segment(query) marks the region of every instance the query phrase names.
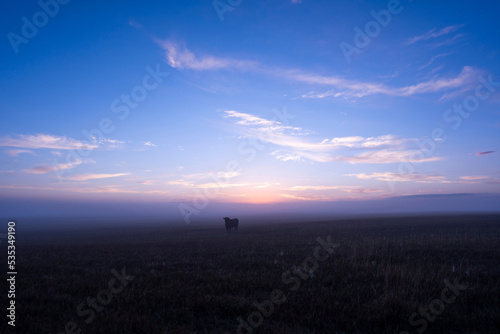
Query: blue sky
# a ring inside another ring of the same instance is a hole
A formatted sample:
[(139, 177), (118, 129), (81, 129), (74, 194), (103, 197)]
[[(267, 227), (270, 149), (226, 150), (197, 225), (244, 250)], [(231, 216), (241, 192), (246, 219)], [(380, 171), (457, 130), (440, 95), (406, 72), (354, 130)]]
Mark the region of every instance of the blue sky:
[[(113, 202), (183, 203), (199, 215), (211, 203), (305, 203), (323, 201), (374, 201), (403, 196), (430, 195), (452, 196), (456, 194), (499, 195), (500, 191), (500, 82), (498, 2), (409, 1), (220, 1), (77, 2), (49, 1), (2, 4), (0, 56), (1, 72), (0, 195), (5, 198), (57, 203), (63, 200)], [(458, 209), (448, 204), (442, 211)]]

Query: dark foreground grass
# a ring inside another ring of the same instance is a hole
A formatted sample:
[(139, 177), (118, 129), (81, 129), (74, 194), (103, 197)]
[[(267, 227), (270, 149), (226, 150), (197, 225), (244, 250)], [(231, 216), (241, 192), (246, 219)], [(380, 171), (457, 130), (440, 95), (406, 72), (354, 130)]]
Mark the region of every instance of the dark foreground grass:
[[(80, 232), (25, 234), (17, 247), (18, 280), (17, 285), (17, 329), (19, 333), (65, 333), (101, 333), (318, 333), (399, 333), (404, 330), (414, 334), (425, 328), (425, 333), (498, 333), (500, 325), (500, 216), (476, 216), (381, 218), (273, 225), (267, 224), (248, 226), (241, 220), (240, 232), (227, 235), (221, 222), (221, 227), (133, 228)], [(339, 245), (330, 254), (321, 250), (323, 261), (309, 262), (310, 270), (296, 271), (308, 257), (313, 259), (318, 237)], [(116, 293), (109, 293), (109, 282), (118, 291), (119, 283), (113, 280), (112, 268), (121, 273), (122, 267), (128, 277), (126, 286)], [(268, 300), (277, 289), (284, 293), (279, 306)], [(87, 304), (88, 298), (100, 298), (94, 312)], [(446, 287), (445, 281), (462, 286), (454, 291)], [(239, 326), (238, 317), (249, 323), (246, 329)], [(255, 304), (264, 302), (265, 308), (259, 311)], [(439, 315), (434, 316), (429, 306)]]

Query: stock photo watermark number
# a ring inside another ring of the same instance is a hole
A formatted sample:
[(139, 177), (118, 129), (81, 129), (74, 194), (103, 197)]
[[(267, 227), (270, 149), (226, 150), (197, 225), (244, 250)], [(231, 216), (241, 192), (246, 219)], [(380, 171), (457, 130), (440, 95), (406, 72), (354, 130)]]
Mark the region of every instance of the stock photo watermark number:
[(16, 268), (16, 257), (15, 236), (15, 232), (16, 222), (10, 221), (7, 225), (7, 272), (8, 292), (7, 290), (8, 304), (7, 311), (8, 325), (15, 327), (16, 317), (16, 299), (15, 295), (16, 291), (16, 277), (17, 273)]

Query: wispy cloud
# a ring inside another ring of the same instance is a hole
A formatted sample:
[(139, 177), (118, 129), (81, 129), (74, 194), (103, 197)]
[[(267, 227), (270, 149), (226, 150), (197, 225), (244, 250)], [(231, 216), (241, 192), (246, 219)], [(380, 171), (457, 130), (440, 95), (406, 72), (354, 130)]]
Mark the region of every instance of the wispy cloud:
[(470, 181), (479, 181), (485, 184), (500, 184), (500, 178), (496, 177), (481, 175), (474, 175), (472, 176), (464, 176), (460, 177), (461, 180)]
[(373, 179), (381, 181), (392, 182), (406, 182), (429, 183), (440, 182), (445, 180), (445, 177), (443, 176), (429, 174), (417, 173), (405, 173), (383, 172), (376, 172), (368, 174), (366, 173), (350, 174), (346, 174), (346, 176), (353, 176), (363, 180)]
[(271, 155), (275, 156), (275, 159), (281, 161), (285, 162), (288, 161), (294, 161), (299, 162), (303, 160), (301, 155), (295, 154), (283, 153), (279, 150), (271, 153)]
[(188, 181), (181, 179), (177, 180), (173, 180), (169, 181), (166, 182), (167, 185), (173, 185), (187, 187), (195, 187), (195, 185), (192, 181)]
[(348, 191), (352, 189), (357, 188), (356, 186), (294, 186), (289, 188), (289, 190), (296, 191), (302, 191), (313, 190), (317, 191), (326, 190), (337, 190)]
[(242, 187), (250, 186), (253, 184), (249, 183), (218, 183), (214, 182), (212, 183), (205, 183), (197, 184), (196, 187), (199, 188), (203, 189), (218, 188), (223, 188)]
[(233, 178), (243, 175), (239, 172), (235, 171), (234, 172), (223, 171), (219, 172), (207, 172), (188, 174), (184, 175), (180, 178), (175, 180), (167, 181), (166, 184), (171, 185), (179, 186), (187, 188), (210, 189), (223, 189), (227, 188), (250, 187), (261, 189), (279, 185), (279, 183), (273, 182), (261, 182), (257, 183), (253, 182), (235, 182)]
[(326, 196), (322, 196), (314, 195), (312, 196), (308, 195), (304, 195), (286, 194), (280, 194), (281, 197), (283, 197), (291, 199), (307, 201), (330, 201), (335, 200), (330, 197)]
[(30, 174), (44, 174), (56, 171), (70, 169), (71, 169), (86, 162), (78, 159), (77, 161), (69, 163), (65, 163), (50, 165), (38, 165), (34, 167), (29, 169), (25, 169), (24, 172)]
[[(237, 171), (227, 172), (229, 171), (221, 171), (219, 172), (206, 172), (189, 174), (185, 174), (179, 179), (166, 182), (169, 185), (176, 185), (189, 188), (225, 188), (236, 187), (249, 186), (253, 184), (249, 183), (235, 183), (231, 182), (232, 179), (243, 174)], [(206, 182), (209, 180), (214, 182)]]
[[(377, 151), (370, 151), (361, 153), (356, 155), (348, 156), (337, 156), (327, 160), (328, 161), (341, 161), (350, 163), (354, 164), (359, 163), (384, 164), (385, 163), (396, 163), (412, 161), (416, 155), (420, 151), (410, 150), (404, 150), (385, 149)], [(441, 157), (428, 157), (426, 158), (422, 158), (418, 160), (419, 163), (437, 161), (443, 160)]]
[(165, 51), (166, 59), (169, 65), (174, 68), (181, 69), (204, 70), (229, 69), (234, 69), (247, 70), (257, 65), (257, 63), (253, 61), (240, 60), (236, 60), (228, 58), (219, 58), (212, 56), (205, 56), (197, 57), (190, 51), (179, 43), (167, 40), (156, 40), (157, 44)]
[(99, 139), (99, 142), (94, 136), (94, 143), (96, 143), (100, 145), (105, 146), (108, 148), (115, 148), (125, 144), (125, 141), (118, 140), (114, 139), (106, 138), (104, 137)]
[(6, 150), (5, 153), (11, 156), (18, 156), (20, 154), (28, 154), (35, 155), (35, 153), (34, 152), (30, 150), (20, 149), (15, 149), (11, 150)]
[(382, 192), (382, 190), (374, 188), (368, 188), (360, 187), (362, 188), (357, 188), (349, 190), (348, 192), (354, 194), (367, 194), (378, 193)]
[(421, 70), (431, 65), (436, 59), (447, 56), (452, 54), (452, 52), (447, 53), (439, 54), (437, 55), (432, 57), (429, 61), (429, 62), (421, 66), (418, 70)]
[(21, 134), (16, 138), (5, 137), (0, 139), (0, 146), (9, 147), (18, 147), (30, 149), (38, 149), (42, 148), (66, 150), (80, 149), (89, 150), (98, 148), (98, 145), (94, 143), (87, 143), (63, 136), (56, 136), (48, 134), (25, 135)]
[[(367, 138), (359, 136), (337, 137), (320, 141), (312, 141), (305, 136), (308, 132), (299, 127), (286, 126), (276, 121), (272, 121), (250, 114), (232, 111), (225, 111), (227, 115), (238, 120), (234, 123), (240, 126), (237, 130), (241, 135), (258, 139), (265, 142), (280, 146), (282, 149), (276, 150), (271, 153), (277, 160), (286, 161), (300, 161), (304, 158), (320, 162), (330, 162), (339, 161), (353, 163), (389, 163), (410, 161), (416, 152), (405, 148), (405, 144), (416, 139), (401, 138), (393, 135), (385, 135)], [(355, 150), (357, 154), (345, 155), (334, 155), (334, 150), (346, 149)], [(441, 157), (420, 158), (419, 162), (438, 161)]]
[(457, 77), (438, 78), (408, 86), (398, 87), (392, 87), (384, 84), (347, 79), (340, 76), (333, 75), (327, 76), (303, 71), (296, 69), (286, 69), (273, 66), (266, 66), (256, 61), (240, 60), (228, 58), (220, 58), (213, 56), (196, 56), (185, 47), (180, 47), (172, 41), (159, 41), (158, 44), (166, 51), (166, 59), (170, 66), (180, 69), (205, 70), (228, 70), (251, 71), (288, 80), (312, 85), (327, 86), (332, 88), (324, 92), (312, 91), (300, 96), (304, 98), (315, 98), (319, 99), (331, 97), (340, 98), (359, 98), (376, 94), (405, 97), (420, 94), (437, 92), (452, 88), (456, 88), (468, 83), (477, 76), (479, 72), (471, 67), (465, 66)]
[[(332, 194), (319, 193), (315, 192), (285, 193), (280, 194), (280, 196), (289, 199), (293, 200), (308, 201), (326, 201), (330, 202), (334, 201), (359, 200), (360, 198), (359, 194), (369, 194), (375, 192), (380, 192), (374, 188), (375, 191), (370, 192), (370, 190), (364, 189), (354, 189), (349, 191), (350, 195), (346, 195), (345, 193), (340, 193), (336, 195)], [(378, 194), (377, 197), (381, 197), (381, 194)]]
[(464, 176), (460, 177), (460, 179), (465, 180), (471, 180), (475, 181), (480, 180), (487, 180), (491, 178), (488, 176), (481, 175), (477, 175), (475, 176)]
[(464, 176), (454, 179), (448, 179), (444, 176), (425, 173), (406, 173), (384, 172), (376, 172), (372, 173), (347, 174), (344, 176), (352, 176), (364, 180), (374, 179), (375, 180), (387, 182), (404, 182), (427, 183), (454, 184), (477, 184), (481, 183), (486, 184), (495, 184), (499, 183), (500, 179), (494, 177), (481, 175), (468, 176)]
[(171, 195), (171, 193), (167, 191), (161, 190), (142, 190), (128, 189), (122, 186), (118, 185), (107, 185), (96, 187), (61, 187), (39, 186), (12, 185), (11, 185), (7, 186), (0, 186), (0, 188), (11, 189), (39, 190), (50, 191), (60, 191), (78, 193), (118, 193), (137, 194), (144, 195), (148, 194), (163, 195)]
[(459, 88), (460, 89), (451, 90), (451, 91), (444, 94), (439, 98), (439, 101), (448, 100), (455, 98), (470, 91), (474, 89), (474, 85), (471, 81), (469, 84), (466, 84)]
[(365, 193), (374, 193), (383, 192), (379, 189), (371, 188), (366, 188), (358, 186), (294, 186), (289, 189), (289, 190), (294, 191), (324, 191), (333, 190), (346, 192), (351, 193), (358, 193), (356, 194)]
[(116, 174), (82, 174), (64, 178), (66, 180), (80, 181), (84, 181), (98, 179), (111, 178), (123, 176), (130, 175), (130, 173), (118, 173)]
[(469, 66), (465, 66), (462, 70), (460, 74), (456, 77), (440, 79), (433, 79), (416, 85), (404, 87), (399, 89), (400, 95), (398, 96), (410, 96), (415, 94), (436, 92), (448, 89), (452, 89), (468, 85), (476, 79), (480, 72), (477, 70)]
[(329, 139), (325, 139), (320, 142), (310, 142), (303, 138), (311, 132), (300, 127), (296, 127), (285, 125), (278, 121), (270, 120), (247, 113), (232, 111), (223, 111), (226, 115), (223, 117), (237, 119), (235, 125), (241, 125), (241, 134), (256, 137), (264, 141), (270, 142), (282, 146), (286, 146), (299, 149), (325, 151), (334, 149), (345, 148), (361, 148), (365, 149), (389, 147), (400, 145), (406, 142), (415, 139), (408, 139), (402, 138), (392, 135), (387, 135), (365, 138), (360, 136), (340, 137)]
[(409, 45), (414, 44), (420, 41), (427, 40), (449, 34), (455, 31), (464, 26), (465, 25), (451, 25), (453, 26), (448, 26), (437, 31), (437, 28), (434, 28), (427, 32), (427, 33), (413, 37), (404, 42), (404, 45)]
[(349, 148), (361, 148), (365, 149), (387, 147), (401, 145), (411, 139), (406, 139), (397, 137), (392, 135), (384, 135), (382, 136), (374, 137), (370, 137), (366, 138), (359, 136), (344, 137), (334, 138), (330, 140), (326, 139), (320, 143), (330, 146), (332, 148), (346, 147)]
[(211, 189), (218, 189), (241, 187), (266, 188), (275, 184), (269, 183), (257, 183), (243, 182), (235, 183), (228, 180), (222, 180), (222, 182), (210, 182), (205, 182), (187, 181), (183, 179), (168, 181), (167, 184), (180, 186), (188, 188)]
[(391, 80), (399, 76), (400, 73), (397, 71), (392, 74), (388, 75), (384, 75), (378, 76), (379, 78), (387, 80)]
[(267, 182), (259, 185), (254, 186), (254, 187), (259, 189), (268, 188), (274, 186), (279, 186), (280, 184), (281, 183), (273, 182), (275, 183), (271, 182)]
[(426, 93), (432, 93), (463, 86), (469, 84), (479, 75), (479, 71), (469, 66), (465, 66), (457, 77), (440, 78), (436, 78), (413, 85), (398, 87), (393, 87), (382, 84), (349, 80), (334, 76), (325, 76), (288, 71), (288, 73), (283, 73), (288, 79), (311, 84), (332, 86), (336, 89), (331, 89), (325, 92), (312, 92), (302, 95), (303, 98), (315, 98), (319, 99), (331, 97), (356, 98), (377, 94), (393, 96), (406, 97)]
[(466, 35), (464, 34), (459, 33), (452, 37), (448, 38), (443, 41), (430, 44), (429, 46), (430, 48), (435, 49), (443, 46), (447, 46), (455, 44), (461, 41)]
[(143, 27), (142, 25), (135, 20), (133, 19), (129, 19), (128, 23), (129, 25), (130, 26), (137, 29), (142, 29)]
[(191, 180), (201, 180), (217, 178), (220, 179), (229, 179), (242, 175), (241, 173), (236, 171), (230, 172), (225, 171), (215, 172), (217, 173), (211, 172), (197, 173), (182, 175), (183, 178)]
[(227, 118), (233, 118), (238, 119), (235, 124), (240, 125), (247, 126), (251, 126), (258, 127), (260, 131), (267, 133), (283, 133), (287, 131), (296, 135), (305, 135), (309, 133), (303, 129), (299, 127), (294, 127), (286, 125), (279, 121), (274, 120), (270, 120), (250, 114), (234, 111), (224, 111), (225, 115), (222, 117)]
[(145, 147), (146, 146), (153, 147), (158, 147), (157, 145), (149, 141), (148, 141), (144, 142)]
[(485, 151), (483, 152), (479, 152), (475, 155), (480, 156), (496, 153), (495, 152), (497, 151)]
[(114, 185), (110, 185), (108, 186), (103, 186), (95, 188), (83, 188), (79, 189), (77, 188), (69, 190), (71, 191), (85, 193), (118, 193), (137, 194), (144, 195), (148, 194), (163, 195), (168, 195), (172, 193), (162, 190), (143, 190), (127, 189), (120, 186)]

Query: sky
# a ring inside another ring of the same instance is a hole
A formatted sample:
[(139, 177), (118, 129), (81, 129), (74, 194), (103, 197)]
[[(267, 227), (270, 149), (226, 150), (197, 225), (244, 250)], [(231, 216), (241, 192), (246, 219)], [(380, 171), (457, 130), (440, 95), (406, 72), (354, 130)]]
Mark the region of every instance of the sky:
[(500, 195), (500, 27), (498, 2), (398, 0), (382, 1), (242, 0), (190, 1), (43, 1), (2, 2), (0, 57), (0, 195), (4, 214), (15, 216), (56, 214), (125, 213), (142, 203), (144, 212), (167, 210), (185, 221), (211, 213), (264, 210), (309, 210), (319, 203), (336, 211), (359, 213), (369, 207), (376, 211), (498, 211)]

